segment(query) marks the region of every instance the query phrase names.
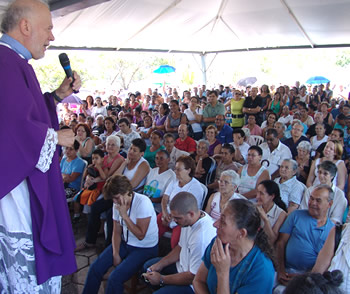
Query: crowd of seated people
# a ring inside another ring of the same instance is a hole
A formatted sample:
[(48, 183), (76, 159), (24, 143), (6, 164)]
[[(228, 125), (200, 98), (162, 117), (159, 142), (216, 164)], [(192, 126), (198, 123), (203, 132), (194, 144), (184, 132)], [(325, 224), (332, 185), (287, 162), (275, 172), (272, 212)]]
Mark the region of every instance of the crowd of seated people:
[[(350, 277), (349, 248), (350, 237), (347, 223), (350, 219), (349, 207), (350, 191), (349, 187), (350, 106), (346, 101), (335, 99), (329, 85), (310, 88), (296, 83), (294, 87), (282, 86), (275, 89), (266, 85), (242, 89), (221, 86), (217, 89), (207, 90), (205, 86), (184, 92), (181, 98), (177, 89), (170, 88), (163, 93), (149, 89), (147, 93), (131, 93), (124, 101), (113, 95), (106, 101), (99, 97), (88, 96), (75, 115), (66, 103), (61, 113), (61, 128), (74, 128), (76, 139), (73, 147), (64, 148), (61, 155), (61, 172), (68, 202), (73, 202), (72, 224), (78, 223), (84, 212), (88, 218), (85, 241), (77, 245), (76, 252), (95, 246), (103, 220), (105, 224), (105, 249), (90, 267), (83, 293), (98, 293), (104, 274), (114, 266), (107, 282), (106, 293), (123, 293), (123, 283), (137, 273), (143, 272), (144, 281), (158, 293), (287, 293), (296, 287), (294, 280), (312, 279), (331, 280), (329, 271), (341, 270), (339, 288), (345, 293), (350, 291)], [(158, 257), (158, 241), (170, 232), (171, 251), (163, 258)]]

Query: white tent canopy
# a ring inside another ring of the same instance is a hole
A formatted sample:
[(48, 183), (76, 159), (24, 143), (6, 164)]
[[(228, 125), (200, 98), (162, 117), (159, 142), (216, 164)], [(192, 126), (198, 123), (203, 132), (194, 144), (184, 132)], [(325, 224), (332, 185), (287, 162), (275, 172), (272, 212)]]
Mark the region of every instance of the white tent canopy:
[[(67, 48), (110, 50), (133, 50), (205, 53), (235, 51), (293, 48), (343, 47), (350, 46), (350, 0), (344, 0), (194, 0), (49, 0), (53, 16), (55, 40), (52, 44), (55, 48), (69, 49)], [(0, 0), (1, 11), (9, 0)]]

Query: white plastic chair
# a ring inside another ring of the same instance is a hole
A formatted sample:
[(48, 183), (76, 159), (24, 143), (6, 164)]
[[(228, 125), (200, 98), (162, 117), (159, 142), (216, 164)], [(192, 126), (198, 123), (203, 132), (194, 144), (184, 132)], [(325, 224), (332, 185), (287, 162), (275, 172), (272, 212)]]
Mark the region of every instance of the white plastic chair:
[(250, 137), (252, 140), (253, 142), (254, 140), (254, 145), (258, 146), (264, 142), (264, 138), (260, 136), (255, 135), (251, 135)]

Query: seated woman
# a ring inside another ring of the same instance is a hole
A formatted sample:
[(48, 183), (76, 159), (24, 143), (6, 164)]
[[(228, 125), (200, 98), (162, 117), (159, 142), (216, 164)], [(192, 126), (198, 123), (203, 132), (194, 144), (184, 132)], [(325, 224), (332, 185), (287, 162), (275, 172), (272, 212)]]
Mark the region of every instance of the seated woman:
[(315, 127), (315, 129), (316, 135), (310, 138), (310, 141), (312, 148), (311, 156), (313, 157), (316, 155), (316, 151), (320, 145), (328, 140), (328, 136), (326, 134), (326, 128), (324, 124), (325, 123), (317, 123)]
[(222, 146), (220, 154), (212, 156), (216, 161), (217, 165), (215, 173), (215, 177), (214, 182), (208, 185), (207, 186), (210, 191), (218, 191), (219, 185), (219, 180), (222, 172), (228, 170), (233, 170), (237, 173), (241, 165), (237, 162), (233, 161), (235, 156), (235, 149), (233, 145), (228, 143), (226, 143), (222, 145)]
[(169, 160), (170, 162), (169, 153), (165, 150), (159, 150), (156, 154), (155, 159), (155, 163), (156, 167), (152, 168), (147, 176), (147, 179), (144, 188), (143, 194), (148, 196), (151, 200), (155, 208), (156, 212), (161, 212), (161, 201), (164, 193), (168, 185), (176, 178), (175, 174), (169, 167)]
[(257, 194), (257, 189), (258, 184), (264, 180), (269, 180), (270, 176), (268, 171), (265, 167), (261, 165), (262, 149), (258, 146), (251, 146), (248, 151), (247, 159), (248, 163), (240, 168), (238, 172), (241, 178), (241, 182), (238, 188), (239, 193), (255, 202), (256, 192)]
[(91, 132), (89, 126), (86, 124), (81, 123), (76, 126), (75, 131), (75, 135), (76, 135), (75, 139), (80, 143), (80, 146), (78, 152), (78, 156), (85, 160), (90, 164), (91, 164), (91, 160), (93, 149), (94, 151), (95, 145), (93, 140), (91, 137)]
[(105, 144), (108, 136), (113, 135), (117, 135), (116, 128), (116, 124), (112, 117), (106, 117), (104, 120), (104, 133), (100, 135), (101, 144), (97, 147), (100, 149), (105, 150)]
[(318, 178), (318, 165), (324, 161), (328, 160), (336, 164), (338, 170), (337, 174), (333, 180), (333, 182), (336, 186), (342, 190), (344, 190), (345, 185), (347, 176), (347, 172), (345, 164), (343, 160), (341, 160), (343, 152), (343, 148), (340, 142), (336, 140), (331, 140), (327, 142), (327, 143), (323, 152), (324, 156), (313, 161), (311, 167), (309, 175), (306, 184), (307, 187), (318, 185), (320, 182)]
[(271, 245), (274, 245), (278, 237), (280, 227), (281, 227), (287, 216), (287, 208), (284, 202), (282, 201), (278, 184), (271, 180), (265, 180), (258, 185), (256, 198), (257, 202), (257, 207), (259, 211), (261, 218), (264, 222), (263, 227), (266, 234), (267, 235)]
[(78, 141), (74, 140), (74, 147), (65, 147), (65, 155), (62, 159), (60, 165), (66, 196), (67, 199), (73, 197), (79, 191), (81, 187), (82, 175), (84, 171), (85, 166), (85, 162), (79, 157), (77, 155), (78, 150), (80, 145)]
[(143, 139), (137, 138), (139, 139), (135, 139), (131, 142), (131, 146), (128, 153), (127, 158), (116, 171), (115, 174), (121, 174), (126, 176), (130, 181), (134, 191), (140, 193), (142, 193), (144, 185), (146, 181), (147, 174), (149, 173), (150, 169), (148, 162), (143, 157), (144, 153), (146, 149), (146, 145)]
[[(209, 142), (203, 139), (200, 139), (197, 145), (196, 151), (197, 152), (190, 157), (194, 158), (196, 164), (195, 177), (197, 180), (206, 185), (206, 178), (213, 161), (209, 157), (208, 152), (209, 146)], [(210, 180), (209, 178), (210, 183), (213, 179), (214, 179), (215, 173)]]
[(148, 197), (134, 192), (133, 187), (127, 177), (120, 175), (115, 175), (106, 181), (103, 191), (104, 199), (113, 201), (113, 229), (112, 244), (108, 246), (90, 267), (84, 286), (83, 293), (98, 293), (104, 275), (110, 267), (115, 266), (108, 279), (106, 293), (123, 293), (124, 288), (123, 284), (133, 276), (142, 266), (148, 259), (158, 256), (158, 230), (156, 224), (156, 215), (152, 204)]
[(266, 131), (269, 129), (273, 129), (276, 121), (278, 119), (276, 114), (272, 112), (273, 113), (269, 113), (267, 117), (267, 120), (263, 122), (261, 126), (262, 130), (262, 135), (265, 139)]
[(165, 148), (161, 143), (162, 137), (163, 137), (161, 132), (156, 130), (152, 132), (150, 137), (151, 141), (151, 142), (150, 146), (147, 146), (144, 155), (144, 157), (148, 162), (151, 168), (154, 168), (155, 166), (155, 157), (157, 152), (161, 150), (164, 150)]
[(213, 193), (209, 199), (205, 210), (215, 221), (219, 219), (221, 214), (227, 202), (232, 199), (246, 199), (245, 197), (235, 192), (240, 183), (240, 177), (235, 171), (231, 170), (227, 170), (222, 172), (220, 177), (219, 184), (219, 192)]
[(148, 115), (144, 117), (143, 122), (144, 125), (139, 128), (138, 131), (139, 134), (141, 138), (145, 140), (146, 145), (149, 146), (151, 145), (150, 137), (153, 129), (152, 126), (152, 122), (153, 120), (151, 116)]
[(170, 105), (170, 112), (167, 117), (165, 121), (165, 131), (170, 133), (173, 134), (174, 138), (177, 139), (178, 137), (178, 128), (180, 124), (186, 124), (187, 120), (186, 115), (180, 112), (179, 102), (176, 100), (171, 100)]
[(176, 179), (171, 182), (167, 187), (164, 193), (161, 203), (162, 208), (162, 212), (157, 216), (157, 221), (159, 232), (159, 237), (163, 236), (166, 231), (170, 231), (172, 229), (171, 243), (171, 247), (174, 248), (178, 243), (180, 237), (181, 227), (177, 226), (175, 222), (171, 220), (169, 205), (172, 199), (177, 193), (182, 192), (189, 192), (193, 194), (197, 200), (199, 209), (201, 209), (203, 198), (203, 190), (200, 183), (197, 179), (194, 178), (195, 164), (194, 160), (188, 156), (182, 156), (176, 160), (175, 171)]
[(218, 133), (218, 131), (216, 127), (211, 125), (207, 127), (205, 131), (207, 141), (209, 142), (209, 147), (207, 152), (209, 156), (213, 156), (215, 154), (220, 154), (221, 148), (221, 144), (219, 140), (216, 137)]
[(310, 142), (306, 141), (301, 141), (297, 146), (297, 155), (295, 158), (296, 162), (298, 163), (298, 167), (297, 180), (303, 183), (304, 184), (306, 184), (307, 179), (310, 169), (312, 162), (310, 155), (311, 150), (311, 146)]
[(275, 272), (272, 260), (272, 249), (267, 241), (267, 237), (264, 231), (260, 229), (261, 219), (258, 210), (253, 204), (246, 200), (242, 199), (233, 199), (227, 203), (219, 219), (213, 224), (217, 229), (217, 235), (206, 249), (202, 262), (193, 282), (195, 293), (272, 293)]

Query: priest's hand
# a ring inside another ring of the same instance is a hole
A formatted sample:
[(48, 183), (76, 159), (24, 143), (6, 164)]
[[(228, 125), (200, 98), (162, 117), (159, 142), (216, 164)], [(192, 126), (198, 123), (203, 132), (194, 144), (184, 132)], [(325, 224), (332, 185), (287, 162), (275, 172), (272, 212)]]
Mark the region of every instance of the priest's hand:
[(74, 71), (73, 71), (74, 81), (72, 87), (71, 86), (73, 79), (65, 77), (65, 78), (59, 88), (55, 90), (55, 92), (62, 100), (73, 93), (73, 91), (77, 91), (80, 89), (81, 85), (81, 80), (79, 75)]
[(74, 143), (75, 137), (75, 136), (74, 132), (70, 129), (64, 129), (62, 130), (58, 130), (57, 133), (58, 138), (58, 142), (57, 144), (64, 147), (72, 147)]

